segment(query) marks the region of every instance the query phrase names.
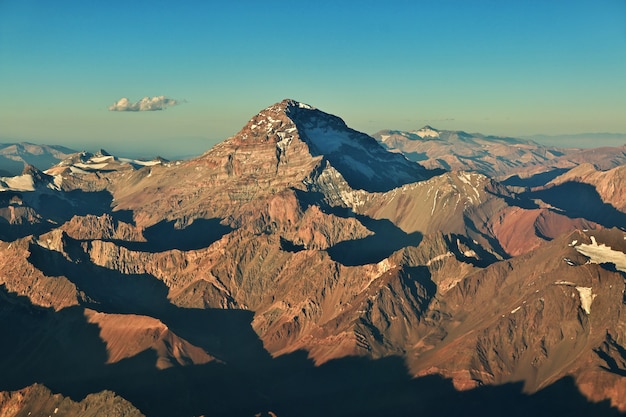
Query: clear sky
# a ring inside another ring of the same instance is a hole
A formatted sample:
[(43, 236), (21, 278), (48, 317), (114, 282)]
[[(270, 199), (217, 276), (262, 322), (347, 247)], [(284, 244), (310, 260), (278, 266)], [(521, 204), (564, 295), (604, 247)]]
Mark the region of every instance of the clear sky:
[[(371, 134), (382, 129), (414, 130), (428, 124), (438, 128), (516, 136), (539, 133), (626, 132), (626, 0), (537, 0), (323, 1), (172, 1), (0, 0), (0, 142), (28, 140), (37, 143), (60, 144), (82, 149), (104, 149), (170, 155), (197, 154), (237, 132), (257, 111), (285, 98), (293, 98), (342, 117), (351, 127)], [(109, 112), (109, 107), (125, 96), (131, 102), (161, 95), (181, 103), (159, 111)]]

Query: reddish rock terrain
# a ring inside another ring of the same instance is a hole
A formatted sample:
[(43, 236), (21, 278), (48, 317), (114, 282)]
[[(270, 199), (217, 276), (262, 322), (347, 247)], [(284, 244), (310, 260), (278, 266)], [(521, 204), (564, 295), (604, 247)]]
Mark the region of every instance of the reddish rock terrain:
[[(19, 206), (23, 221), (6, 221), (0, 230), (0, 331), (11, 339), (0, 347), (0, 415), (25, 415), (32, 410), (79, 407), (85, 416), (119, 408), (123, 415), (169, 416), (226, 415), (408, 415), (502, 414), (502, 409), (515, 403), (516, 415), (615, 415), (626, 412), (626, 358), (624, 325), (626, 234), (620, 227), (626, 213), (609, 186), (619, 187), (620, 167), (603, 173), (581, 166), (540, 187), (508, 186), (477, 172), (429, 170), (381, 147), (373, 138), (348, 128), (341, 119), (290, 99), (261, 110), (240, 132), (193, 160), (139, 165), (125, 164), (111, 156), (76, 156), (42, 174), (28, 173), (40, 183), (28, 190), (6, 189), (13, 196), (0, 207), (0, 216)], [(586, 205), (577, 204), (566, 185), (574, 183), (593, 188)], [(531, 165), (555, 168), (536, 159)]]

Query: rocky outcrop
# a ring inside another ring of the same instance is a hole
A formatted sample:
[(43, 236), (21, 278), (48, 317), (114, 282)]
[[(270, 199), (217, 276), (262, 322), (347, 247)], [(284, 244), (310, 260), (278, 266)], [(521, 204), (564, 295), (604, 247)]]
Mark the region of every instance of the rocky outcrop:
[(558, 185), (570, 182), (589, 184), (593, 186), (601, 198), (603, 202), (611, 205), (616, 209), (626, 214), (626, 196), (624, 192), (626, 189), (626, 164), (606, 171), (598, 171), (592, 164), (584, 163), (551, 181), (548, 185)]
[(112, 392), (108, 391), (90, 394), (80, 402), (76, 402), (59, 394), (54, 394), (47, 388), (40, 384), (35, 384), (16, 391), (0, 393), (0, 417), (12, 417), (36, 415), (55, 415), (71, 417), (140, 417), (144, 415), (140, 412), (129, 402)]
[[(453, 378), (456, 386), (466, 388), (488, 383), (503, 383), (509, 381), (524, 381), (526, 391), (533, 391), (544, 387), (566, 375), (571, 375), (581, 381), (594, 378), (588, 372), (608, 360), (619, 373), (620, 365), (613, 359), (624, 342), (623, 325), (623, 308), (624, 280), (621, 274), (607, 271), (596, 265), (586, 263), (569, 242), (589, 240), (581, 231), (572, 235), (560, 238), (537, 250), (511, 260), (495, 264), (466, 278), (439, 300), (438, 309), (444, 319), (440, 325), (447, 330), (448, 336), (430, 350), (419, 354), (412, 359), (412, 369), (419, 374), (438, 372)], [(623, 385), (619, 379), (606, 375), (610, 392), (623, 390)], [(607, 335), (615, 339), (611, 354), (598, 352), (608, 352)]]
[[(239, 133), (194, 160), (131, 167), (109, 155), (80, 155), (48, 172), (54, 178), (36, 198), (25, 191), (13, 195), (8, 206), (32, 208), (33, 229), (22, 229), (0, 247), (0, 331), (9, 341), (0, 345), (0, 389), (22, 416), (28, 405), (10, 398), (24, 398), (37, 381), (76, 402), (109, 390), (127, 399), (145, 415), (254, 415), (271, 410), (297, 415), (321, 415), (316, 395), (342, 404), (330, 415), (343, 415), (345, 410), (383, 413), (390, 406), (402, 416), (419, 409), (440, 412), (442, 403), (458, 412), (457, 399), (464, 398), (482, 407), (493, 400), (512, 399), (532, 411), (553, 395), (581, 398), (574, 409), (582, 413), (593, 408), (586, 398), (624, 411), (624, 284), (622, 258), (626, 256), (625, 232), (608, 224), (592, 203), (584, 213), (557, 179), (551, 188), (520, 186), (514, 190), (479, 173), (458, 171), (437, 174), (383, 149), (370, 138), (348, 128), (341, 119), (289, 99), (260, 111)], [(420, 138), (436, 142), (439, 133), (431, 128), (420, 130)], [(66, 399), (42, 393), (42, 404), (60, 404)], [(363, 390), (383, 394), (363, 403)], [(620, 213), (614, 207), (610, 219), (619, 227)], [(432, 394), (441, 400), (433, 410)], [(84, 410), (99, 410), (90, 402)]]
[(442, 168), (446, 170), (477, 172), (510, 185), (531, 187), (544, 185), (557, 176), (581, 164), (590, 164), (596, 169), (604, 171), (626, 164), (626, 150), (625, 146), (588, 149), (562, 148), (542, 145), (531, 140), (506, 137), (488, 136), (477, 133), (468, 133), (460, 131), (438, 130), (429, 126), (416, 131), (383, 130), (371, 135), (390, 151), (398, 152), (430, 169)]

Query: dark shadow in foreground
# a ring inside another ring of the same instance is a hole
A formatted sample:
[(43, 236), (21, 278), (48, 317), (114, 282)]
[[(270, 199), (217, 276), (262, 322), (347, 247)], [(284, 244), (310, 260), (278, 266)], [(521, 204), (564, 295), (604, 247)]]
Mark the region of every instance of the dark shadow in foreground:
[(394, 252), (408, 246), (418, 246), (423, 237), (421, 233), (415, 232), (408, 234), (396, 226), (390, 221), (386, 219), (377, 220), (363, 215), (355, 215), (358, 221), (375, 234), (360, 239), (345, 241), (338, 243), (327, 250), (328, 253), (333, 260), (347, 266), (365, 265), (379, 262), (388, 257)]
[[(482, 387), (469, 391), (457, 392), (449, 381), (436, 375), (411, 379), (401, 358), (391, 357), (377, 360), (355, 357), (334, 360), (317, 367), (301, 351), (271, 359), (267, 355), (260, 361), (241, 361), (235, 356), (223, 363), (213, 362), (203, 365), (174, 367), (163, 370), (155, 369), (156, 357), (154, 351), (145, 351), (133, 357), (107, 365), (106, 345), (100, 340), (98, 326), (86, 321), (83, 307), (71, 307), (58, 312), (32, 306), (28, 299), (9, 293), (0, 285), (0, 329), (3, 335), (10, 335), (11, 342), (0, 345), (0, 366), (3, 370), (0, 391), (14, 390), (39, 382), (64, 395), (79, 400), (90, 393), (109, 389), (127, 399), (148, 416), (250, 416), (270, 410), (279, 416), (459, 416), (463, 415), (506, 416), (612, 416), (620, 414), (607, 403), (590, 403), (579, 392), (571, 378), (565, 378), (537, 393), (530, 395), (523, 393), (521, 383)], [(207, 329), (196, 328), (228, 344), (238, 330), (251, 335), (250, 321), (253, 315), (246, 311), (247, 319), (229, 323), (236, 326), (231, 333), (212, 328), (212, 320), (228, 320), (228, 316), (240, 314), (236, 311), (222, 311), (205, 317), (201, 311), (192, 311), (186, 319), (200, 319)]]
[(83, 216), (89, 214), (99, 216), (107, 213), (117, 220), (132, 223), (132, 211), (112, 211), (111, 205), (113, 197), (108, 191), (85, 192), (80, 190), (74, 190), (67, 192), (44, 193), (26, 192), (10, 192), (0, 193), (0, 210), (6, 209), (14, 211), (18, 217), (23, 216), (22, 220), (10, 223), (0, 216), (0, 240), (11, 241), (33, 234), (43, 234), (55, 228), (69, 220), (74, 216)]
[[(376, 219), (356, 213), (350, 208), (334, 206), (328, 204), (321, 193), (313, 192), (303, 192), (299, 190), (294, 190), (303, 210), (312, 205), (318, 205), (323, 212), (342, 218), (354, 218), (374, 234), (360, 239), (342, 241), (327, 249), (328, 253), (333, 260), (347, 266), (353, 266), (377, 263), (391, 255), (396, 251), (408, 246), (418, 246), (422, 240), (423, 236), (420, 232), (407, 233), (395, 225), (389, 219)], [(290, 249), (298, 249), (296, 246), (283, 244), (283, 247)]]
[[(0, 346), (0, 391), (16, 390), (37, 382), (75, 400), (80, 400), (88, 394), (108, 389), (122, 396), (150, 417), (211, 415), (216, 416), (250, 416), (270, 411), (279, 416), (446, 416), (469, 415), (494, 416), (555, 416), (607, 416), (620, 415), (606, 402), (590, 403), (580, 394), (572, 379), (563, 379), (538, 393), (530, 395), (522, 393), (522, 383), (483, 387), (458, 393), (449, 380), (435, 375), (413, 379), (408, 374), (403, 359), (396, 356), (375, 360), (359, 357), (341, 358), (316, 367), (303, 350), (274, 358), (268, 354), (251, 326), (253, 315), (251, 311), (180, 308), (169, 303), (165, 286), (151, 275), (127, 275), (94, 265), (89, 259), (72, 255), (72, 261), (59, 253), (32, 245), (30, 262), (49, 276), (64, 275), (84, 294), (85, 303), (56, 312), (52, 309), (33, 306), (28, 299), (9, 292), (0, 285), (0, 334), (7, 338)], [(148, 350), (114, 363), (108, 363), (107, 347), (100, 337), (100, 328), (86, 319), (85, 307), (109, 313), (142, 314), (158, 318), (174, 333), (219, 359), (202, 365), (174, 366), (161, 371), (156, 368), (156, 352)], [(67, 249), (74, 252), (69, 246), (81, 244), (68, 240)]]
[(571, 218), (583, 218), (599, 224), (607, 228), (618, 227), (623, 227), (626, 223), (626, 213), (621, 212), (611, 205), (604, 202), (596, 190), (592, 185), (575, 182), (568, 182), (555, 186), (521, 194), (521, 196), (528, 199), (539, 199), (561, 210), (564, 215)]
[(195, 250), (207, 247), (234, 229), (222, 224), (219, 218), (205, 219), (200, 218), (194, 220), (191, 224), (184, 228), (177, 228), (174, 221), (168, 221), (164, 220), (156, 224), (145, 229), (143, 234), (147, 241), (145, 242), (130, 242), (122, 240), (112, 240), (115, 244), (125, 247), (130, 250), (154, 253), (167, 251), (175, 249), (183, 251)]
[(568, 171), (568, 169), (564, 168), (557, 168), (550, 171), (543, 172), (524, 178), (519, 177), (519, 175), (514, 175), (501, 182), (503, 184), (509, 186), (523, 187), (527, 187), (527, 188), (543, 186), (560, 175)]

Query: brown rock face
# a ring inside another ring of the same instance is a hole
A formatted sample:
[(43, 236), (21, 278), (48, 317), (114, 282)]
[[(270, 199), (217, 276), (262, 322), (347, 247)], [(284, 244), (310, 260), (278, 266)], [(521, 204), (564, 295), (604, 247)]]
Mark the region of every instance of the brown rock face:
[[(495, 264), (466, 278), (444, 296), (438, 308), (450, 318), (449, 324), (441, 323), (448, 335), (433, 349), (416, 355), (411, 361), (417, 373), (441, 372), (453, 378), (458, 386), (468, 387), (488, 383), (501, 383), (509, 381), (524, 381), (525, 389), (531, 392), (546, 386), (567, 374), (574, 375), (580, 383), (591, 377), (587, 370), (601, 366), (608, 360), (619, 374), (620, 365), (613, 358), (622, 347), (610, 349), (607, 338), (622, 346), (612, 338), (622, 334), (624, 280), (621, 274), (608, 272), (596, 265), (585, 264), (585, 258), (580, 256), (569, 241), (589, 241), (588, 236), (578, 232), (572, 235), (558, 239), (539, 249), (504, 263)], [(623, 391), (623, 384), (617, 379), (607, 374), (608, 392)]]
[(86, 310), (85, 314), (89, 323), (97, 324), (100, 329), (100, 337), (107, 345), (108, 358), (107, 363), (113, 363), (118, 362), (126, 358), (130, 358), (148, 349), (156, 350), (158, 356), (156, 367), (160, 369), (165, 369), (175, 365), (196, 364), (205, 364), (213, 359), (202, 349), (192, 345), (171, 332), (163, 323), (154, 318), (127, 314), (121, 315), (101, 313), (90, 310)]
[(0, 417), (12, 417), (36, 415), (56, 415), (72, 417), (140, 417), (144, 415), (135, 408), (129, 402), (109, 391), (105, 391), (95, 394), (90, 394), (80, 402), (76, 402), (57, 394), (52, 394), (49, 389), (39, 384), (35, 384), (17, 391), (0, 393)]
[(606, 171), (598, 171), (593, 165), (586, 163), (579, 166), (556, 178), (549, 185), (558, 185), (570, 182), (588, 184), (594, 187), (603, 202), (610, 205), (623, 213), (626, 213), (626, 164)]
[[(129, 167), (110, 155), (78, 156), (48, 171), (57, 186), (14, 194), (0, 214), (10, 219), (9, 207), (33, 229), (22, 228), (17, 220), (0, 224), (7, 239), (0, 244), (0, 332), (7, 342), (0, 344), (0, 414), (25, 416), (28, 412), (70, 415), (198, 416), (203, 415), (499, 415), (513, 405), (519, 415), (612, 415), (626, 411), (626, 335), (624, 326), (626, 242), (618, 206), (606, 207), (620, 169), (600, 173), (584, 166), (538, 188), (522, 182), (511, 188), (475, 171), (432, 172), (382, 148), (372, 138), (348, 128), (341, 119), (287, 99), (259, 112), (238, 133), (194, 160)], [(540, 157), (525, 142), (505, 145), (519, 150), (520, 165), (551, 170), (557, 154)], [(581, 194), (568, 188), (573, 183), (597, 191), (579, 205)]]
[(626, 164), (626, 146), (589, 149), (561, 148), (544, 146), (530, 140), (474, 134), (458, 131), (437, 130), (427, 126), (416, 131), (405, 131), (383, 130), (373, 135), (381, 144), (391, 151), (401, 153), (411, 160), (418, 162), (428, 168), (477, 172), (512, 185), (537, 186), (542, 185), (564, 172), (581, 164), (591, 164), (598, 170), (608, 170)]
[[(265, 109), (251, 119), (239, 133), (216, 146), (200, 157), (177, 166), (168, 166), (152, 169), (149, 178), (142, 171), (113, 188), (118, 210), (134, 210), (136, 222), (141, 225), (149, 225), (161, 219), (155, 218), (156, 212), (168, 219), (175, 217), (183, 225), (189, 224), (196, 216), (225, 218), (236, 217), (238, 207), (286, 189), (305, 190), (328, 164), (353, 188), (380, 191), (433, 176), (432, 173), (398, 155), (387, 152), (370, 137), (348, 128), (341, 119), (292, 100), (286, 100)], [(206, 189), (216, 198), (206, 202)]]

